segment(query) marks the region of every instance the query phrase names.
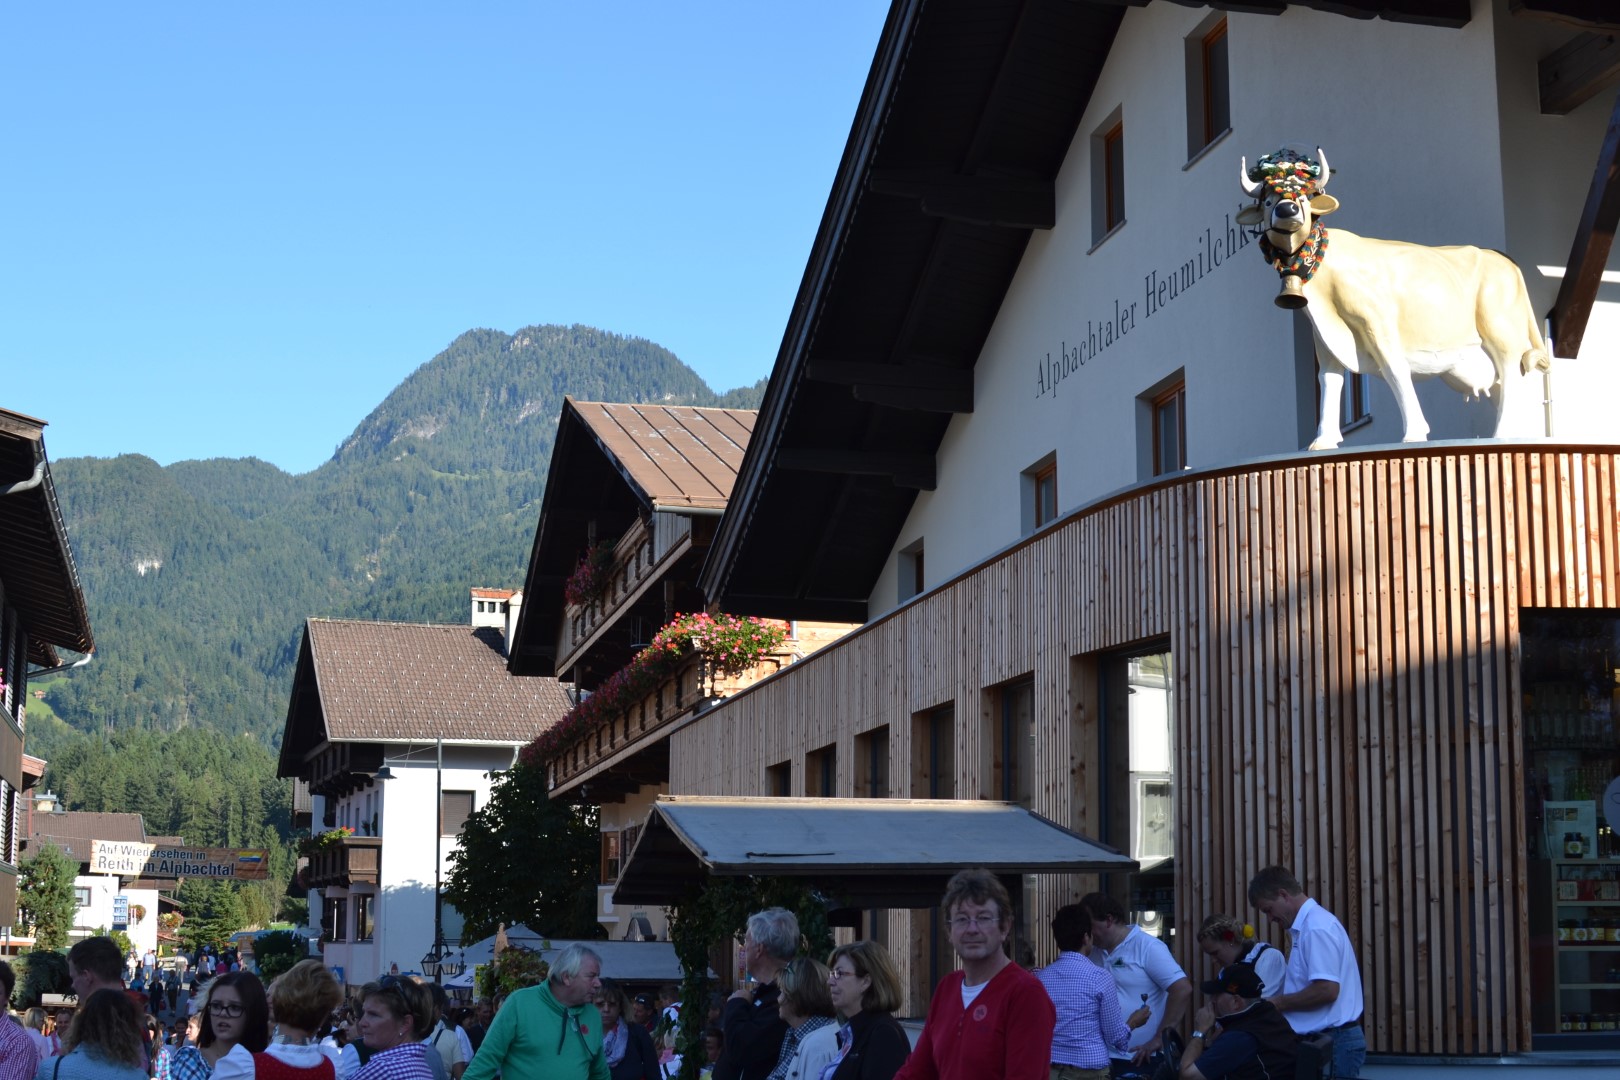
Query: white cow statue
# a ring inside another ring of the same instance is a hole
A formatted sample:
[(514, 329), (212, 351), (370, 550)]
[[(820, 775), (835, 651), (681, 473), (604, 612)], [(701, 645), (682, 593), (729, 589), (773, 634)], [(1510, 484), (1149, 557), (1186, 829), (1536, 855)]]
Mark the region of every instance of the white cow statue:
[[(1251, 169), (1243, 158), (1241, 176), (1244, 194), (1255, 201), (1236, 217), (1244, 225), (1265, 225), (1259, 247), (1283, 278), (1276, 304), (1286, 308), (1304, 308), (1312, 324), (1320, 368), (1321, 406), (1319, 429), (1310, 449), (1331, 449), (1341, 444), (1340, 413), (1345, 372), (1378, 374), (1394, 392), (1403, 424), (1403, 442), (1425, 441), (1429, 430), (1413, 388), (1413, 379), (1437, 376), (1466, 396), (1490, 396), (1512, 364), (1526, 375), (1534, 367), (1547, 371), (1551, 363), (1519, 269), (1508, 257), (1496, 252), (1468, 246), (1433, 247), (1362, 237), (1338, 228), (1328, 231), (1321, 220), (1340, 206), (1325, 190), (1331, 173), (1320, 147), (1315, 158), (1286, 149), (1265, 156)], [(1503, 394), (1495, 394), (1498, 435), (1503, 417)]]

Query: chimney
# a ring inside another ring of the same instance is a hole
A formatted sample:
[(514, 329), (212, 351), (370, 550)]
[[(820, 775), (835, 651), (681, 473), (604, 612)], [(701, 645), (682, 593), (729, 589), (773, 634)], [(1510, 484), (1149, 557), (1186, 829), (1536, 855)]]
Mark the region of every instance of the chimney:
[(470, 621), (473, 628), (487, 627), (505, 630), (507, 622), (507, 604), (514, 595), (514, 590), (482, 588), (471, 588), (471, 616)]
[(524, 597), (522, 590), (516, 590), (507, 601), (507, 607), (504, 631), (504, 652), (509, 656), (513, 638), (516, 631)]

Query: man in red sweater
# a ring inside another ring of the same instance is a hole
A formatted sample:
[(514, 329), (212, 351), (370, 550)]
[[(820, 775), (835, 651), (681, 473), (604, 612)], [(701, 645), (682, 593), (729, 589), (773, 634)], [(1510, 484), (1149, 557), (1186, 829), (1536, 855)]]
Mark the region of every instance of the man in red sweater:
[(963, 963), (963, 969), (946, 977), (936, 989), (919, 1042), (894, 1080), (1049, 1080), (1056, 1012), (1044, 986), (1036, 977), (1011, 962), (1003, 946), (1011, 932), (1012, 906), (1007, 890), (993, 874), (981, 868), (961, 871), (949, 882), (942, 906), (951, 941)]

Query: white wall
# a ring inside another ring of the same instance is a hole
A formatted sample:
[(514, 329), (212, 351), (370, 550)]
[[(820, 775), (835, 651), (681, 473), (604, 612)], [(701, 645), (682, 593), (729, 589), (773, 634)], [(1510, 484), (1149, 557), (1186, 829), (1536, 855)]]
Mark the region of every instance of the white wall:
[[(1315, 429), (1314, 376), (1299, 374), (1310, 348), (1296, 344), (1297, 316), (1273, 306), (1279, 280), (1252, 243), (1224, 255), (1240, 207), (1239, 164), (1288, 142), (1322, 146), (1336, 172), (1330, 189), (1343, 205), (1328, 225), (1368, 236), (1505, 249), (1526, 267), (1565, 259), (1608, 114), (1596, 101), (1571, 118), (1541, 118), (1535, 98), (1535, 58), (1558, 33), (1510, 19), (1511, 44), (1500, 46), (1489, 0), (1477, 0), (1478, 17), (1458, 31), (1292, 10), (1281, 16), (1228, 15), (1233, 131), (1192, 164), (1187, 163), (1183, 41), (1210, 13), (1167, 3), (1129, 11), (1056, 183), (1056, 228), (1034, 235), (975, 368), (975, 412), (954, 418), (937, 453), (938, 489), (920, 494), (895, 544), (896, 553), (922, 539), (930, 588), (1020, 538), (1021, 472), (1056, 451), (1060, 513), (1139, 481), (1137, 397), (1181, 369), (1186, 375), (1188, 464), (1201, 467), (1302, 450), (1301, 422)], [(1091, 138), (1118, 108), (1125, 127), (1126, 224), (1093, 249)], [(1556, 367), (1560, 438), (1615, 438), (1592, 414), (1620, 384), (1616, 375), (1587, 362)], [(1495, 426), (1494, 405), (1462, 398), (1437, 380), (1418, 384), (1432, 439), (1489, 437)], [(1506, 387), (1511, 436), (1542, 435), (1541, 378), (1513, 372)], [(1042, 393), (1037, 375), (1119, 311), (1126, 331)], [(1371, 380), (1373, 421), (1346, 435), (1346, 447), (1397, 442), (1401, 431), (1392, 396), (1377, 378)], [(1586, 348), (1600, 355), (1620, 339), (1619, 288), (1606, 287)], [(1191, 258), (1202, 276), (1162, 307), (1148, 289)], [(893, 553), (868, 602), (871, 617), (895, 606), (899, 559)], [(1531, 269), (1532, 300), (1545, 310), (1557, 288)], [(1508, 72), (1502, 93), (1514, 101), (1498, 123), (1496, 71), (1499, 50)], [(1540, 182), (1556, 146), (1571, 160), (1554, 183)], [(1512, 193), (1512, 215), (1504, 209), (1504, 183)]]

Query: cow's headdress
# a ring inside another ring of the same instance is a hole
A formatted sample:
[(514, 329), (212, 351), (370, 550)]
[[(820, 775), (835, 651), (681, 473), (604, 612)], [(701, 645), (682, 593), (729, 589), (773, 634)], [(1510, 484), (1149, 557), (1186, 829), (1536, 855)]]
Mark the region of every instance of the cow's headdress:
[(1262, 156), (1253, 165), (1246, 168), (1246, 179), (1258, 187), (1249, 188), (1256, 198), (1262, 189), (1284, 198), (1309, 198), (1325, 187), (1328, 174), (1323, 161), (1295, 150), (1284, 148)]

